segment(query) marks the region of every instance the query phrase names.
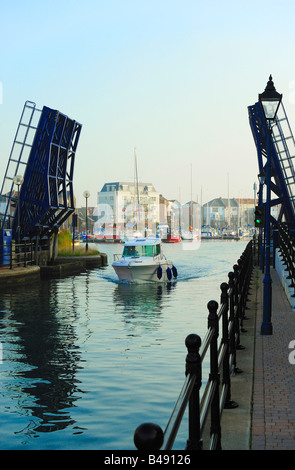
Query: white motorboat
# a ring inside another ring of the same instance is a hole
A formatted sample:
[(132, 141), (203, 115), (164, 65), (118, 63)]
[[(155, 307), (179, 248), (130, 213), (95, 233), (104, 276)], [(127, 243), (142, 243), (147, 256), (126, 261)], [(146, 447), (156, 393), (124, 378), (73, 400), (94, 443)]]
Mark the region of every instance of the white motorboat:
[(113, 267), (120, 280), (124, 281), (143, 282), (153, 281), (160, 282), (171, 281), (172, 279), (177, 277), (177, 270), (171, 261), (166, 259), (166, 258), (162, 252), (161, 240), (157, 238), (136, 238), (125, 243), (122, 255), (115, 254), (114, 257)]
[(181, 238), (184, 240), (198, 240), (200, 238), (199, 231), (200, 230), (194, 229), (196, 230), (191, 230), (187, 231), (183, 230), (181, 232)]

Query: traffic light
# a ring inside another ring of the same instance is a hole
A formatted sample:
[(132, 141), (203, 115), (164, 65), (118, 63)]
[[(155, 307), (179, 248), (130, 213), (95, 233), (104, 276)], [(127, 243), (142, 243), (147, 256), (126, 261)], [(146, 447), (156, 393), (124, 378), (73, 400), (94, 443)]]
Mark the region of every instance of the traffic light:
[(265, 206), (257, 206), (255, 209), (255, 227), (260, 227), (260, 228), (265, 226)]

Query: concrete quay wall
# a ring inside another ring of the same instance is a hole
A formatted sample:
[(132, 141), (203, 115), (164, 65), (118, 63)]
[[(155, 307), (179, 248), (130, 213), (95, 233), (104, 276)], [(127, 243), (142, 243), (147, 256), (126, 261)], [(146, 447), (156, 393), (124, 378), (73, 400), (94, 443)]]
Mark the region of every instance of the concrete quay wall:
[(2, 290), (8, 287), (19, 285), (28, 284), (35, 280), (50, 277), (59, 277), (65, 275), (76, 274), (86, 269), (90, 269), (98, 267), (102, 267), (107, 265), (107, 255), (101, 252), (100, 254), (91, 256), (67, 257), (57, 257), (54, 263), (50, 264), (42, 264), (39, 266), (14, 267), (13, 269), (5, 268), (0, 269), (0, 289)]
[(30, 283), (36, 280), (40, 279), (40, 266), (28, 266), (26, 267), (20, 267), (12, 269), (0, 269), (0, 290), (4, 290), (6, 288), (10, 288), (18, 285), (22, 285), (26, 283)]

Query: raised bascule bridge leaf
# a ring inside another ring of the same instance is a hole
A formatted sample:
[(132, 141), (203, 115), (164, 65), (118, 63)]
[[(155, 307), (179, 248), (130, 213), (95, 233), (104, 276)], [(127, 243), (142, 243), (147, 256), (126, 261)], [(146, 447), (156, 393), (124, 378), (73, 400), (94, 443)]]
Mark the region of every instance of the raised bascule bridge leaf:
[[(15, 137), (3, 181), (1, 192), (0, 228), (12, 228), (12, 235), (14, 239), (36, 239), (49, 238), (75, 210), (73, 186), (74, 163), (81, 130), (81, 124), (57, 110), (44, 106), (42, 110), (37, 108), (35, 103), (27, 101), (24, 106)], [(23, 175), (23, 183), (17, 186), (14, 181), (17, 175)]]

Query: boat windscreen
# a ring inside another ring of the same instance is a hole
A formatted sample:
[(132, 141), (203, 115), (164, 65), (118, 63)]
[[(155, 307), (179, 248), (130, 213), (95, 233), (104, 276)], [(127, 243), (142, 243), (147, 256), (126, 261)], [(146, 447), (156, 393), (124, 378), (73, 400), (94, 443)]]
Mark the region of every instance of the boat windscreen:
[(123, 252), (123, 256), (127, 257), (128, 256), (154, 256), (160, 254), (160, 246), (159, 244), (157, 245), (145, 245), (129, 246), (125, 246)]

